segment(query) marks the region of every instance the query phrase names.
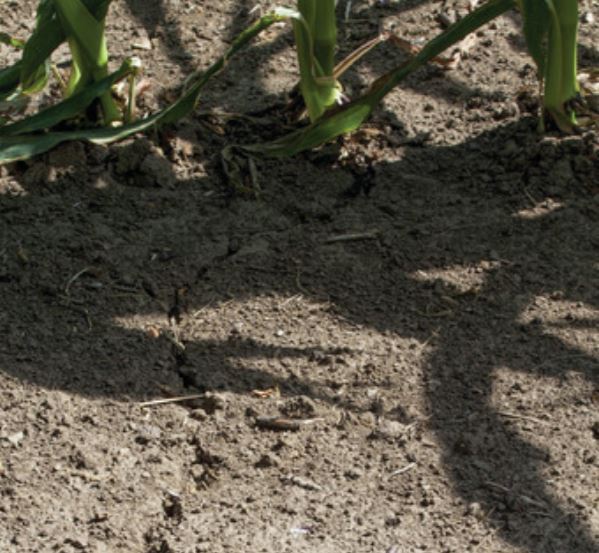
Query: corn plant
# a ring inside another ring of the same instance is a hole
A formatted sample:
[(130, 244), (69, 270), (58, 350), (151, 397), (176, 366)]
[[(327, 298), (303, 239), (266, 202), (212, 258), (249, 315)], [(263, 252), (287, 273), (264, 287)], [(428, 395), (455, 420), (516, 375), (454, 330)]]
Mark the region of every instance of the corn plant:
[[(0, 164), (26, 159), (45, 152), (63, 142), (73, 140), (84, 140), (98, 144), (108, 144), (161, 125), (173, 123), (193, 111), (197, 104), (200, 92), (208, 81), (216, 74), (223, 70), (228, 60), (266, 28), (294, 14), (285, 10), (279, 10), (263, 17), (238, 36), (224, 55), (218, 59), (204, 72), (193, 75), (187, 82), (179, 98), (173, 103), (162, 110), (136, 121), (131, 120), (131, 106), (127, 107), (122, 117), (123, 125), (112, 124), (94, 127), (84, 126), (70, 130), (56, 130), (57, 127), (78, 117), (97, 99), (105, 98), (108, 106), (104, 119), (106, 123), (114, 122), (111, 89), (118, 81), (136, 72), (137, 64), (132, 60), (126, 60), (119, 69), (101, 78), (105, 71), (105, 40), (96, 38), (93, 44), (72, 51), (74, 74), (65, 88), (67, 97), (57, 104), (18, 121), (3, 125), (0, 119)], [(23, 95), (33, 94), (44, 87), (50, 73), (50, 56), (62, 43), (68, 40), (70, 44), (77, 41), (77, 35), (68, 35), (69, 20), (63, 21), (53, 0), (42, 0), (38, 8), (35, 31), (24, 45), (22, 59), (11, 66), (0, 70), (0, 101), (10, 102)], [(72, 4), (77, 2), (79, 10), (85, 9), (101, 23), (111, 0), (64, 0)], [(20, 41), (8, 37), (3, 41), (22, 46)], [(90, 60), (85, 58), (89, 54), (98, 55)]]
[(518, 0), (524, 21), (524, 33), (530, 53), (537, 65), (540, 80), (544, 85), (543, 107), (562, 130), (571, 131), (576, 122), (575, 111), (569, 107), (569, 103), (579, 95), (577, 76), (578, 0)]
[[(39, 91), (47, 82), (50, 70), (50, 55), (64, 41), (68, 42), (72, 57), (72, 65), (69, 81), (63, 86), (65, 97), (70, 97), (83, 90), (89, 85), (108, 77), (108, 55), (104, 32), (105, 20), (110, 0), (95, 2), (88, 0), (42, 0), (38, 6), (35, 29), (31, 37), (23, 46), (23, 55), (21, 61), (13, 66), (0, 72), (0, 96), (5, 98), (15, 93), (26, 94)], [(120, 113), (109, 91), (104, 91), (100, 97), (102, 106), (104, 122), (108, 124), (120, 118)]]
[[(110, 91), (117, 81), (129, 77), (131, 86), (130, 99), (134, 99), (135, 64), (127, 59), (116, 72), (109, 73), (104, 27), (110, 0), (41, 0), (38, 8), (35, 31), (26, 42), (2, 35), (2, 42), (22, 49), (21, 61), (0, 71), (0, 102), (35, 93), (44, 87), (51, 73), (51, 54), (65, 40), (69, 45), (72, 57), (71, 75), (64, 87), (65, 97), (63, 101), (32, 116), (3, 125), (0, 119), (0, 164), (39, 154), (67, 140), (87, 140), (94, 143), (108, 143), (158, 126), (175, 122), (195, 110), (202, 89), (211, 78), (224, 69), (228, 60), (266, 28), (281, 20), (291, 20), (295, 36), (300, 78), (299, 88), (309, 117), (309, 124), (271, 143), (244, 146), (245, 152), (279, 156), (288, 156), (319, 145), (358, 128), (371, 114), (384, 97), (409, 75), (482, 26), (511, 9), (518, 8), (523, 16), (523, 30), (530, 53), (537, 65), (539, 78), (544, 85), (543, 104), (545, 112), (563, 131), (571, 132), (576, 126), (576, 115), (572, 107), (579, 94), (576, 72), (578, 9), (577, 0), (489, 0), (430, 41), (410, 58), (373, 82), (366, 93), (352, 101), (342, 102), (340, 79), (347, 68), (377, 45), (393, 36), (376, 37), (336, 64), (337, 34), (335, 0), (297, 0), (297, 9), (278, 8), (260, 19), (235, 39), (227, 52), (205, 71), (192, 74), (186, 81), (179, 98), (162, 110), (136, 122), (132, 116), (132, 100), (121, 114)], [(103, 126), (56, 130), (57, 126), (81, 115), (97, 98), (101, 101)]]
[(294, 29), (300, 73), (300, 84), (301, 92), (311, 120), (314, 121), (320, 118), (327, 110), (338, 102), (340, 98), (340, 86), (334, 75), (335, 59), (335, 52), (337, 45), (336, 9), (336, 0), (298, 0), (298, 11), (301, 16), (294, 20)]
[[(577, 68), (576, 62), (577, 54), (578, 4), (575, 0), (489, 0), (428, 43), (409, 61), (397, 67), (373, 83), (365, 95), (339, 109), (324, 114), (306, 129), (294, 133), (265, 146), (259, 145), (252, 150), (264, 151), (274, 156), (284, 156), (297, 153), (331, 140), (337, 136), (357, 129), (371, 114), (376, 105), (394, 88), (411, 73), (490, 21), (515, 7), (521, 11), (524, 23), (523, 30), (529, 50), (537, 66), (539, 79), (544, 86), (543, 106), (546, 113), (564, 132), (571, 132), (576, 122), (575, 113), (570, 103), (578, 97)], [(322, 46), (313, 38), (314, 58), (318, 59), (318, 49)], [(320, 21), (320, 26), (334, 28), (334, 21)], [(308, 80), (302, 83), (302, 91), (314, 85)], [(326, 43), (324, 51), (329, 52), (332, 45)], [(328, 2), (332, 4), (334, 0), (322, 0), (323, 4)], [(331, 32), (327, 33), (320, 32), (326, 36), (332, 36)]]

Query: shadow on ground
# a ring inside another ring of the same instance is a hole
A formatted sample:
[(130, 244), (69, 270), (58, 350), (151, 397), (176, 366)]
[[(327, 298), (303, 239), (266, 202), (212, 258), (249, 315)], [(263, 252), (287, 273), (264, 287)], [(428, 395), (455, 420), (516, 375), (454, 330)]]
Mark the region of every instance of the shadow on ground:
[[(174, 173), (146, 142), (136, 163), (136, 143), (107, 151), (70, 145), (51, 153), (45, 162), (11, 168), (23, 195), (0, 195), (0, 368), (9, 379), (91, 397), (142, 400), (162, 395), (160, 385), (181, 393), (222, 389), (240, 394), (277, 385), (285, 396), (304, 395), (335, 405), (342, 403), (334, 389), (304, 372), (289, 370), (289, 360), (311, 367), (330, 356), (352, 356), (347, 344), (318, 344), (305, 329), (306, 344), (291, 344), (272, 336), (254, 336), (251, 324), (256, 297), (280, 302), (297, 296), (319, 305), (331, 317), (399, 339), (409, 338), (431, 349), (425, 360), (424, 381), (431, 427), (435, 430), (453, 486), (465, 501), (481, 503), (504, 540), (531, 553), (550, 551), (596, 552), (598, 546), (585, 524), (574, 518), (554, 497), (542, 471), (548, 454), (515, 432), (492, 396), (500, 371), (510, 371), (566, 384), (575, 375), (599, 386), (599, 358), (597, 348), (599, 213), (596, 194), (599, 171), (590, 140), (538, 140), (528, 120), (486, 132), (454, 147), (380, 146), (386, 153), (374, 167), (368, 194), (355, 194), (358, 176), (313, 154), (287, 162), (257, 161), (263, 183), (260, 200), (228, 196), (212, 164), (196, 168), (223, 145), (216, 138), (206, 143), (193, 142), (190, 156), (170, 152), (180, 168)], [(246, 326), (223, 320), (219, 328), (201, 325), (202, 312), (236, 302)], [(520, 504), (523, 489), (553, 520), (551, 530)], [(365, 242), (329, 240), (353, 232), (377, 230), (376, 238)], [(252, 368), (258, 358), (273, 369)], [(519, 516), (502, 518), (506, 506)], [(151, 329), (161, 330), (159, 338), (149, 339)]]
[[(139, 399), (160, 395), (158, 383), (182, 391), (229, 390), (240, 394), (277, 384), (285, 395), (307, 395), (336, 405), (338, 398), (328, 386), (280, 368), (281, 359), (299, 359), (308, 365), (320, 356), (344, 354), (340, 344), (290, 346), (223, 322), (222, 339), (193, 321), (205, 306), (252, 302), (257, 297), (301, 297), (326, 304), (329, 314), (354, 324), (430, 346), (424, 381), (432, 425), (442, 446), (447, 470), (462, 497), (493, 511), (500, 502), (517, 502), (517, 489), (524, 489), (546, 508), (554, 522), (550, 536), (526, 510), (511, 527), (493, 518), (503, 538), (531, 552), (547, 551), (551, 544), (569, 543), (578, 552), (594, 552), (597, 546), (586, 529), (556, 503), (540, 472), (547, 453), (516, 435), (491, 397), (498, 371), (509, 370), (567, 383), (573, 372), (599, 385), (595, 319), (599, 305), (596, 253), (599, 243), (596, 196), (597, 166), (591, 163), (585, 174), (570, 173), (570, 183), (551, 178), (567, 158), (574, 166), (588, 155), (584, 139), (566, 143), (536, 140), (527, 121), (481, 135), (453, 148), (403, 148), (400, 159), (375, 166), (375, 186), (368, 196), (346, 197), (354, 178), (349, 172), (303, 158), (284, 163), (258, 162), (266, 179), (261, 200), (226, 199), (217, 179), (208, 176), (173, 182), (172, 188), (148, 187), (126, 174), (111, 180), (119, 155), (104, 160), (97, 171), (78, 164), (52, 182), (26, 186), (27, 196), (0, 196), (0, 293), (2, 297), (0, 365), (7, 376), (39, 386), (90, 396)], [(381, 233), (374, 242), (326, 243), (330, 236), (375, 228)], [(548, 319), (535, 315), (535, 306), (552, 299), (563, 308)], [(155, 340), (148, 339), (146, 324), (166, 326), (170, 315), (171, 329)], [(519, 153), (497, 151), (510, 137), (520, 145)], [(273, 371), (251, 368), (253, 359), (271, 360)], [(13, 173), (22, 177), (32, 168), (14, 167)], [(575, 339), (579, 329), (586, 329), (586, 338)], [(559, 330), (567, 329), (571, 339), (565, 340)]]

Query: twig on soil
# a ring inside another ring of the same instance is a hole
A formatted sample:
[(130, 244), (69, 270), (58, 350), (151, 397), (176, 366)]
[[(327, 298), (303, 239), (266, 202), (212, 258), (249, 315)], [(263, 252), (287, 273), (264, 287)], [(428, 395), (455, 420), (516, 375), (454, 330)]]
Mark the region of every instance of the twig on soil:
[(538, 205), (539, 203), (539, 201), (535, 199), (527, 188), (524, 188), (523, 191), (524, 193), (530, 201), (533, 207)]
[(280, 390), (277, 384), (275, 386), (264, 390), (256, 389), (252, 390), (251, 393), (252, 396), (262, 399), (265, 399), (275, 397), (280, 397)]
[(326, 244), (332, 244), (342, 242), (358, 241), (376, 239), (380, 236), (380, 230), (374, 230), (361, 233), (351, 233), (328, 237), (324, 242)]
[(304, 489), (312, 491), (322, 491), (324, 488), (318, 484), (308, 479), (292, 475), (281, 476), (281, 481), (292, 484)]
[(192, 316), (193, 320), (197, 318), (210, 307), (212, 307), (212, 302), (208, 302), (204, 304), (204, 305), (193, 312)]
[(416, 467), (417, 466), (415, 462), (412, 462), (405, 466), (392, 472), (389, 476), (390, 478), (396, 476), (403, 474)]
[(203, 399), (206, 397), (205, 394), (193, 394), (193, 395), (173, 397), (174, 398), (166, 398), (154, 400), (147, 401), (138, 403), (138, 406), (142, 408), (154, 406), (161, 405), (176, 403), (180, 403), (194, 400)]
[(550, 424), (550, 422), (536, 418), (524, 415), (508, 412), (503, 411), (499, 411), (498, 414), (504, 417), (518, 420), (522, 420), (535, 423), (537, 424), (546, 425)]
[(289, 304), (296, 301), (300, 300), (304, 297), (303, 296), (302, 294), (296, 294), (290, 297), (289, 297), (279, 304), (279, 307), (284, 307)]
[(441, 310), (436, 312), (430, 312), (430, 305), (428, 305), (425, 311), (415, 310), (416, 313), (424, 317), (431, 318), (440, 318), (453, 316), (455, 312), (450, 309)]
[(75, 283), (77, 279), (91, 270), (91, 267), (85, 267), (85, 268), (75, 274), (67, 283), (65, 287), (64, 292), (66, 296), (69, 296), (71, 286)]
[(349, 20), (351, 15), (352, 5), (352, 0), (347, 0), (345, 8), (344, 17), (344, 21), (347, 23)]
[(524, 504), (532, 506), (542, 510), (542, 512), (535, 512), (534, 514), (545, 516), (547, 516), (548, 510), (548, 506), (544, 502), (535, 499), (523, 494), (517, 493), (507, 487), (497, 483), (491, 481), (487, 481), (486, 485), (491, 488), (502, 491), (503, 493), (514, 496), (517, 496)]
[(430, 344), (430, 342), (438, 337), (441, 328), (442, 327), (438, 326), (425, 341), (420, 344), (419, 344), (418, 348), (421, 352), (422, 351)]
[(290, 419), (279, 417), (257, 417), (255, 421), (256, 426), (263, 429), (282, 431), (296, 431), (301, 429), (301, 427), (318, 422), (324, 421), (322, 417), (309, 419)]
[(122, 292), (128, 295), (140, 295), (143, 293), (140, 289), (128, 286), (121, 285), (117, 284), (114, 284), (110, 287), (118, 292)]

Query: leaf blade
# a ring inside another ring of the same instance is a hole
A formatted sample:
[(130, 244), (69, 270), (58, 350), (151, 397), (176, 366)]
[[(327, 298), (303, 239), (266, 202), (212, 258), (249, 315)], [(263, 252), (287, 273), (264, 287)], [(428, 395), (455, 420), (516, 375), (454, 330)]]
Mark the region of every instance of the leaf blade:
[(332, 140), (338, 136), (357, 129), (370, 115), (377, 104), (407, 76), (485, 24), (514, 6), (514, 0), (490, 0), (454, 24), (445, 31), (430, 41), (408, 62), (396, 68), (377, 80), (366, 94), (354, 101), (330, 113), (303, 129), (266, 144), (257, 144), (243, 147), (249, 151), (264, 154), (274, 157), (287, 157)]

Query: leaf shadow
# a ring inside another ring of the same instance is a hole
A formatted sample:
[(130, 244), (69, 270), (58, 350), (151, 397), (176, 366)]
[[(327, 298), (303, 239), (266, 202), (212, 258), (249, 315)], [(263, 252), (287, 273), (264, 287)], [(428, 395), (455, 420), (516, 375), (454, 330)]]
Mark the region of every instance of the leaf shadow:
[[(282, 335), (253, 331), (253, 301), (274, 301), (285, 322), (302, 333), (303, 321), (283, 317), (282, 298), (300, 297), (322, 304), (322, 314), (402, 340), (416, 340), (427, 352), (422, 364), (430, 427), (435, 433), (447, 473), (462, 501), (481, 505), (491, 527), (508, 543), (534, 553), (550, 550), (592, 552), (598, 546), (585, 523), (575, 518), (556, 496), (544, 475), (550, 453), (526, 438), (499, 404), (518, 405), (518, 387), (497, 391), (507, 370), (519, 387), (546, 380), (567, 382), (573, 372), (598, 387), (599, 357), (568, 339), (573, 330), (594, 334), (585, 311), (599, 309), (596, 285), (597, 210), (589, 200), (596, 191), (597, 165), (561, 184), (539, 177), (553, 172), (550, 166), (539, 172), (539, 162), (559, 164), (572, 146), (558, 141), (539, 142), (532, 122), (525, 120), (481, 134), (457, 146), (404, 147), (397, 161), (380, 161), (375, 168), (375, 184), (368, 196), (346, 197), (345, 192), (355, 176), (305, 155), (288, 162), (258, 161), (260, 171), (267, 176), (262, 200), (226, 199), (215, 175), (187, 178), (175, 174), (172, 187), (142, 185), (134, 178), (137, 168), (100, 188), (76, 172), (66, 173), (53, 183), (23, 184), (26, 197), (0, 196), (1, 330), (0, 365), (6, 376), (42, 387), (95, 397), (148, 399), (164, 384), (179, 392), (216, 389), (245, 395), (254, 389), (277, 386), (285, 397), (304, 395), (335, 407), (359, 412), (369, 407), (356, 400), (368, 386), (381, 385), (396, 393), (399, 385), (371, 379), (365, 364), (368, 352), (349, 343), (321, 344), (318, 332), (298, 340), (291, 329)], [(382, 235), (375, 243), (328, 243), (328, 235), (364, 229), (375, 222)], [(348, 402), (340, 398), (327, 375), (338, 359), (342, 371), (356, 375), (356, 387)], [(555, 315), (571, 317), (562, 329), (535, 319), (535, 304), (556, 298)], [(167, 326), (174, 290), (187, 289), (181, 325)], [(510, 137), (517, 141), (525, 158), (514, 171), (514, 159), (496, 149)], [(559, 425), (559, 421), (530, 416), (540, 405), (516, 412), (536, 424)], [(584, 306), (584, 313), (560, 311), (561, 302)], [(473, 281), (466, 291), (452, 279), (459, 273)], [(154, 324), (163, 328), (158, 339), (149, 339), (147, 329)], [(112, 152), (104, 164), (112, 171), (119, 155)], [(207, 305), (218, 314), (202, 320)], [(177, 340), (185, 345), (185, 356), (178, 355)], [(587, 154), (582, 140), (575, 156)], [(409, 360), (409, 350), (403, 345), (399, 354)], [(552, 521), (551, 532), (545, 534), (547, 517)], [(231, 300), (238, 311), (225, 311)]]

